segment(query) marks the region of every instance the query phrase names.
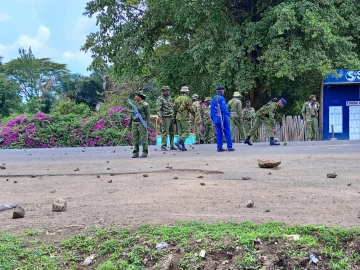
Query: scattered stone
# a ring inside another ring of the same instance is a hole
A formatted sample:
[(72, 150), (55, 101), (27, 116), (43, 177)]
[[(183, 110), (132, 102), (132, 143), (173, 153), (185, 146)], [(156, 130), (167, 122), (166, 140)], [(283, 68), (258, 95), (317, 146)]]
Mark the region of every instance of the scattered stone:
[(202, 183), (199, 184), (202, 186), (206, 186), (206, 184), (202, 182)]
[(327, 178), (336, 178), (337, 176), (337, 175), (334, 171), (333, 173), (329, 173), (327, 174)]
[(129, 148), (132, 149), (133, 149), (133, 147)]
[(196, 241), (197, 243), (201, 243), (202, 241), (202, 239), (197, 239)]
[(9, 181), (9, 179), (6, 179), (6, 181)]
[(169, 167), (169, 169), (173, 169), (173, 167)]
[(62, 198), (56, 198), (53, 202), (52, 207), (52, 211), (55, 212), (61, 212), (66, 210), (67, 206), (67, 201)]
[(7, 168), (3, 165), (1, 166), (0, 167), (1, 170), (5, 170)]
[(347, 186), (351, 186), (351, 183), (350, 183), (348, 184), (347, 185)]
[(50, 193), (55, 193), (57, 191), (55, 190), (51, 190)]
[(12, 217), (13, 219), (24, 218), (25, 212), (25, 210), (21, 207), (20, 206), (16, 207), (13, 211), (13, 217)]
[(300, 240), (300, 236), (299, 234), (295, 234), (291, 235), (284, 234), (283, 237), (285, 240), (290, 241), (298, 241)]
[(2, 163), (2, 165), (7, 165), (4, 163)]
[(0, 206), (0, 211), (3, 211), (8, 210), (14, 208), (15, 208), (19, 205), (15, 202), (11, 202), (13, 203), (8, 203), (1, 205)]
[(195, 153), (198, 154), (199, 154), (199, 152)]
[(195, 149), (193, 146), (192, 149)]
[(178, 177), (176, 176), (172, 179), (178, 179)]
[(279, 160), (262, 160), (258, 159), (258, 164), (260, 168), (274, 168), (278, 167), (281, 163), (281, 161)]
[(254, 244), (258, 245), (262, 245), (262, 242), (260, 238), (257, 238), (254, 240)]
[(108, 180), (108, 183), (112, 183), (112, 180)]
[(283, 143), (284, 146), (288, 146), (287, 145), (286, 141), (285, 143)]
[(100, 178), (100, 175), (97, 175), (97, 178)]
[(248, 176), (244, 176), (243, 175), (242, 180), (250, 180), (252, 178)]
[(14, 183), (18, 183), (19, 182), (15, 180)]
[(269, 172), (268, 175), (271, 175), (273, 173)]
[(196, 178), (204, 178), (204, 176), (202, 175), (200, 175)]
[(169, 270), (171, 267), (173, 259), (173, 255), (171, 254), (168, 255), (168, 256), (164, 258), (160, 264), (161, 264), (159, 269), (155, 266), (151, 269), (156, 269)]
[(107, 170), (111, 170), (111, 168), (107, 168)]
[(115, 153), (117, 151), (113, 150), (112, 153)]
[(252, 200), (248, 200), (247, 205), (246, 204), (247, 208), (251, 208), (254, 207), (254, 202)]
[(36, 175), (31, 175), (30, 178), (36, 178)]
[(148, 177), (148, 174), (143, 174), (143, 177)]
[(166, 168), (169, 168), (169, 166), (166, 166)]
[(199, 254), (199, 255), (201, 258), (205, 258), (206, 253), (205, 250), (201, 250)]
[(154, 151), (157, 151), (157, 149), (154, 149)]
[(266, 209), (265, 213), (266, 212), (270, 212), (270, 209)]
[(107, 161), (107, 163), (110, 163), (110, 161)]
[(175, 153), (172, 155), (177, 155)]
[(82, 150), (82, 152), (85, 152), (85, 150)]
[(89, 266), (95, 257), (95, 255), (92, 255), (88, 257), (84, 260), (83, 265), (85, 266)]
[(115, 176), (115, 174), (113, 173), (111, 173), (110, 176)]
[(163, 152), (164, 155), (166, 152)]
[(167, 249), (168, 248), (168, 244), (165, 242), (159, 242), (161, 243), (157, 243), (156, 246), (157, 249)]
[(79, 170), (81, 169), (77, 168), (73, 171), (81, 171)]

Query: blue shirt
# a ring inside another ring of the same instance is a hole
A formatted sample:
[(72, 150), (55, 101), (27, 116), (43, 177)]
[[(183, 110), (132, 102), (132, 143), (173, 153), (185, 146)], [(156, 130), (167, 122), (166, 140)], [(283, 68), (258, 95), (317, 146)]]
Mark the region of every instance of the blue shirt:
[(217, 110), (218, 104), (220, 104), (220, 108), (222, 116), (222, 117), (226, 116), (230, 117), (231, 115), (232, 114), (228, 111), (225, 98), (222, 95), (218, 94), (211, 100), (211, 110), (210, 114), (211, 118), (214, 123), (220, 123), (221, 121), (220, 116), (218, 116), (218, 114)]

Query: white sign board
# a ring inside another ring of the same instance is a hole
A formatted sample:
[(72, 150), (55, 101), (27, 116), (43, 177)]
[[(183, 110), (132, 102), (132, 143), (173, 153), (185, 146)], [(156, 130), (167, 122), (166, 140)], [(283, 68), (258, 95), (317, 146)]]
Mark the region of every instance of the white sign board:
[(346, 101), (346, 106), (360, 106), (360, 101)]

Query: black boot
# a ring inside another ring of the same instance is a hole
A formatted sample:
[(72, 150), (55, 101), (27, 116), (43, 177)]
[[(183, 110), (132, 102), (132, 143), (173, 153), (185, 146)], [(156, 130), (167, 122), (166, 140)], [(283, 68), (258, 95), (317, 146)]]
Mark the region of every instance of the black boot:
[(180, 150), (185, 151), (187, 151), (187, 148), (186, 148), (184, 143), (182, 143), (182, 149)]
[(246, 139), (244, 140), (244, 144), (252, 145), (252, 143), (250, 141), (250, 136), (246, 137)]
[(177, 142), (176, 141), (175, 145), (178, 149), (178, 150), (182, 151), (182, 146), (183, 142), (182, 139), (179, 138)]
[(275, 141), (274, 138), (275, 137), (270, 137), (270, 145), (280, 145), (280, 143)]

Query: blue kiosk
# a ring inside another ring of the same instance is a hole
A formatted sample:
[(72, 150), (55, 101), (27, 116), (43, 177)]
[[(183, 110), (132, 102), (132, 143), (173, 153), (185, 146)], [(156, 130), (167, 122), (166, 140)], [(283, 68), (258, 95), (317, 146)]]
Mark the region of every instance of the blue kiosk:
[(337, 70), (335, 74), (331, 74), (324, 80), (322, 109), (323, 107), (323, 140), (329, 140), (332, 136), (332, 126), (333, 126), (335, 138), (343, 140), (360, 140), (360, 70)]

